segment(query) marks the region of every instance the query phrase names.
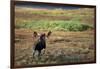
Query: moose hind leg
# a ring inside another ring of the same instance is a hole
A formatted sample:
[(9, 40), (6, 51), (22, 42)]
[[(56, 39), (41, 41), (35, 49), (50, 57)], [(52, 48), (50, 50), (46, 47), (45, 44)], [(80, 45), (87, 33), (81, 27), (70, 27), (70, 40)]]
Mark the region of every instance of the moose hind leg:
[(45, 49), (43, 49), (43, 54), (45, 54)]

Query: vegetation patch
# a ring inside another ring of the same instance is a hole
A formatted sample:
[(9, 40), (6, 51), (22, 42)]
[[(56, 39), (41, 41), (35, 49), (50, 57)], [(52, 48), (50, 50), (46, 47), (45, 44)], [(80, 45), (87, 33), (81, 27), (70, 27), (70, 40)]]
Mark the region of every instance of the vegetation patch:
[(84, 31), (89, 29), (93, 29), (93, 26), (85, 23), (81, 23), (77, 21), (46, 21), (40, 20), (42, 21), (34, 21), (28, 22), (26, 21), (22, 23), (18, 23), (14, 26), (18, 29), (23, 28), (32, 29), (45, 30), (51, 30), (64, 31)]

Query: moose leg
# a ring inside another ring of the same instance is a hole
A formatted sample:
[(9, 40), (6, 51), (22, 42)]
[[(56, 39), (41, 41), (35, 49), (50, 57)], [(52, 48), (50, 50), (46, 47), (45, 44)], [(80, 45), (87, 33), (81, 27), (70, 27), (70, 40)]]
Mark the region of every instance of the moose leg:
[(41, 54), (41, 50), (38, 51), (38, 56), (42, 55)]
[(36, 50), (33, 51), (33, 57), (35, 54)]
[(43, 54), (45, 54), (45, 49), (43, 49)]

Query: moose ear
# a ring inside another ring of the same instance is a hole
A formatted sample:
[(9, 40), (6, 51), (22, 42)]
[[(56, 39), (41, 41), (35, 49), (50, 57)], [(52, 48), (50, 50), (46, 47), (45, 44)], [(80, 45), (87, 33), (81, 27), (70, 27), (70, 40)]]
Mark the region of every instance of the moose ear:
[(33, 36), (33, 37), (37, 37), (38, 35), (36, 31), (34, 31)]
[(50, 36), (52, 32), (50, 30), (47, 34), (48, 39), (49, 37)]

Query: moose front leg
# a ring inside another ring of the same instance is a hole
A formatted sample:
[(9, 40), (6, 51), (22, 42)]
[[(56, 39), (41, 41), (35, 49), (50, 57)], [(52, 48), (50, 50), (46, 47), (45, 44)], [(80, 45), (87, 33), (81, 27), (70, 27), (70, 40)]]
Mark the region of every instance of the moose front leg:
[(36, 50), (34, 50), (33, 53), (33, 57), (34, 57)]
[(38, 56), (42, 55), (41, 54), (41, 50), (38, 51)]

